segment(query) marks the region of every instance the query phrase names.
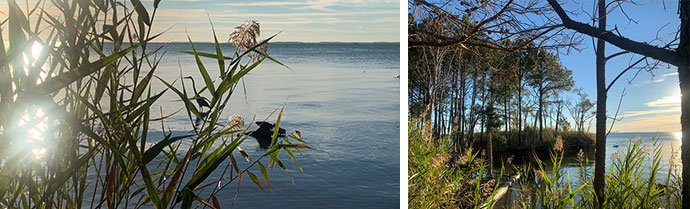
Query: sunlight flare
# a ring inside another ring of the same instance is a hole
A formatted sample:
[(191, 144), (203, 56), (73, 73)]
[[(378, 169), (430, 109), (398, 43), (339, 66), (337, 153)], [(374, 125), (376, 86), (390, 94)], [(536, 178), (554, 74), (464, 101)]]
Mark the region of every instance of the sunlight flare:
[(674, 138), (678, 140), (681, 140), (682, 138), (682, 132), (674, 132), (673, 135), (674, 133)]
[(47, 124), (48, 118), (45, 112), (40, 108), (36, 108), (32, 113), (26, 112), (23, 113), (19, 122), (19, 127), (27, 130), (26, 133), (26, 141), (27, 145), (31, 148), (31, 154), (33, 158), (37, 160), (41, 158), (47, 152), (46, 148), (42, 146), (45, 139), (45, 133), (48, 126)]
[[(43, 50), (44, 46), (40, 43), (38, 41), (34, 41), (28, 52), (31, 55), (23, 54), (22, 57), (24, 63), (23, 66), (23, 70), (26, 76), (30, 75), (30, 69), (36, 67), (36, 63), (40, 56)], [(39, 72), (38, 73), (38, 78), (36, 79), (36, 83), (39, 84), (43, 82), (47, 78), (48, 74), (47, 70), (42, 67), (41, 67)]]

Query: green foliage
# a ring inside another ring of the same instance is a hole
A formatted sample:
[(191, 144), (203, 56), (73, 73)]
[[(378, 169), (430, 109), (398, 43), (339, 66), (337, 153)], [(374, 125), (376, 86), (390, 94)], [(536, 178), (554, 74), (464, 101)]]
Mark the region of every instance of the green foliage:
[[(255, 68), (265, 59), (276, 60), (255, 48), (268, 43), (270, 38), (243, 52), (227, 57), (220, 54), (220, 44), (216, 41), (216, 54), (196, 51), (190, 37), (191, 52), (185, 52), (194, 56), (205, 86), (198, 95), (189, 95), (183, 86), (157, 78), (169, 89), (152, 93), (151, 84), (163, 55), (161, 47), (153, 48), (148, 44), (161, 34), (150, 34), (160, 1), (153, 1), (154, 10), (149, 13), (144, 2), (136, 0), (122, 2), (113, 0), (73, 1), (66, 0), (40, 1), (24, 10), (13, 0), (9, 0), (9, 15), (0, 22), (0, 40), (5, 33), (9, 35), (9, 47), (0, 42), (0, 144), (0, 208), (189, 208), (203, 205), (218, 208), (219, 204), (214, 195), (232, 182), (239, 186), (245, 173), (261, 189), (263, 184), (249, 169), (258, 166), (265, 184), (270, 188), (267, 171), (277, 166), (288, 172), (278, 154), (286, 151), (294, 162), (298, 162), (290, 150), (310, 148), (294, 133), (279, 142), (248, 166), (240, 168), (233, 156), (237, 152), (245, 153), (237, 146), (248, 137), (235, 125), (220, 124), (219, 118), (242, 77)], [(165, 131), (165, 116), (152, 118), (151, 111), (164, 93), (175, 93), (183, 103), (191, 124), (195, 118), (204, 118), (203, 123), (190, 134), (176, 135), (164, 132), (165, 138), (151, 146), (148, 137), (149, 126), (160, 124)], [(221, 74), (218, 78), (211, 78), (200, 58), (210, 58), (218, 61)], [(208, 96), (210, 107), (205, 118), (191, 100)], [(257, 61), (245, 61), (248, 53), (258, 53), (262, 58)], [(212, 174), (220, 172), (221, 165), (226, 165), (218, 179), (211, 179)], [(282, 117), (282, 110), (277, 116), (276, 131)], [(183, 147), (182, 140), (193, 142), (188, 148)], [(266, 166), (260, 162), (266, 155), (270, 158)], [(203, 192), (210, 195), (206, 197), (197, 196)]]
[(429, 138), (424, 136), (422, 123), (410, 120), (408, 136), (408, 207), (413, 208), (479, 208), (487, 198), (493, 196), (493, 191), (499, 184), (498, 180), (482, 181), (485, 176), (486, 166), (484, 160), (480, 158), (479, 153), (470, 149), (461, 156), (450, 154), (451, 147), (448, 142), (435, 143)]
[[(523, 140), (519, 140), (518, 130), (510, 130), (507, 135), (504, 131), (495, 131), (492, 136), (493, 144), (493, 150), (497, 152), (508, 151), (519, 149), (524, 149), (529, 147), (531, 141), (536, 141), (536, 148), (546, 149), (550, 149), (557, 139), (554, 135), (554, 128), (544, 128), (543, 130), (544, 142), (538, 142), (538, 129), (535, 133), (534, 127), (529, 127), (522, 131)], [(560, 136), (563, 141), (564, 147), (571, 150), (588, 149), (593, 147), (596, 139), (592, 133), (579, 133), (574, 130), (568, 130), (562, 129), (558, 131), (558, 136)], [(481, 134), (475, 134), (473, 137), (475, 142), (482, 143), (482, 140), (480, 140)]]
[(642, 138), (635, 140), (631, 139), (621, 153), (615, 153), (612, 158), (612, 162), (607, 169), (604, 206), (599, 207), (593, 206), (596, 197), (593, 190), (591, 169), (586, 167), (589, 163), (582, 153), (578, 154), (579, 165), (577, 174), (572, 175), (563, 170), (562, 163), (563, 157), (561, 153), (551, 155), (551, 162), (548, 168), (542, 161), (537, 161), (538, 168), (532, 170), (529, 166), (517, 169), (528, 177), (522, 179), (520, 186), (523, 190), (519, 192), (519, 199), (515, 208), (680, 208), (680, 193), (681, 179), (677, 174), (677, 170), (672, 166), (664, 178), (660, 171), (662, 146), (657, 137), (651, 146), (643, 144)]

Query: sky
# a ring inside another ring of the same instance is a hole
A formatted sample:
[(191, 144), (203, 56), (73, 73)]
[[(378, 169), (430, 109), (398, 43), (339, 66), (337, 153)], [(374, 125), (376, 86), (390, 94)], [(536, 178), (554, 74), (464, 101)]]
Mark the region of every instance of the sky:
[[(607, 117), (615, 117), (618, 109), (617, 119), (612, 129), (613, 132), (680, 132), (680, 92), (676, 68), (667, 64), (662, 63), (651, 71), (640, 70), (636, 68), (629, 70), (618, 79), (608, 92), (607, 109)], [(615, 30), (625, 37), (640, 42), (645, 42), (658, 46), (662, 46), (673, 40), (680, 25), (678, 13), (678, 0), (641, 0), (635, 1), (637, 5), (627, 3), (607, 14), (607, 30)], [(580, 87), (592, 102), (596, 103), (596, 88), (595, 51), (592, 38), (585, 35), (580, 35), (584, 40), (578, 47), (581, 51), (570, 51), (562, 50), (558, 51), (561, 62), (565, 67), (572, 71), (576, 89)], [(571, 18), (580, 22), (591, 24), (591, 17), (596, 1), (592, 0), (569, 0), (562, 6), (568, 11)], [(608, 61), (606, 65), (606, 81), (607, 85), (622, 71), (642, 57), (634, 54), (629, 54), (616, 57)], [(622, 51), (616, 46), (606, 44), (606, 56)], [(573, 94), (567, 94), (566, 99), (573, 103), (579, 98)], [(589, 131), (594, 132), (595, 121), (592, 121)], [(611, 127), (613, 120), (607, 119), (607, 127)], [(573, 29), (564, 31), (568, 33), (574, 33)], [(653, 63), (654, 59), (647, 59)], [(575, 123), (569, 118), (571, 124)]]
[[(263, 38), (279, 33), (275, 41), (326, 42), (400, 42), (400, 29), (399, 2), (395, 0), (309, 0), (302, 1), (290, 0), (262, 1), (240, 0), (234, 1), (212, 0), (163, 0), (156, 15), (154, 30), (161, 31), (171, 27), (158, 41), (185, 41), (188, 33), (195, 42), (212, 41), (209, 19), (213, 22), (220, 39), (226, 39), (236, 26), (250, 19), (258, 20), (261, 24)], [(620, 100), (619, 120), (615, 124), (612, 131), (623, 132), (671, 132), (680, 131), (680, 94), (676, 68), (662, 64), (651, 72), (632, 70), (623, 75), (609, 91), (607, 108), (609, 117), (615, 115)], [(639, 1), (642, 5), (624, 4), (623, 11), (615, 10), (608, 17), (608, 29), (617, 28), (622, 35), (633, 40), (659, 45), (663, 45), (673, 38), (679, 24), (676, 1)], [(568, 54), (561, 52), (560, 57), (564, 66), (573, 71), (573, 76), (577, 87), (582, 88), (593, 101), (596, 95), (595, 80), (595, 56), (591, 38), (584, 36), (584, 42), (580, 46), (581, 52), (572, 51)], [(607, 62), (607, 83), (630, 64), (641, 57), (637, 55), (622, 55)], [(567, 11), (576, 11), (579, 15), (571, 14), (572, 18), (581, 22), (590, 22), (587, 13), (591, 13), (595, 1), (570, 1), (564, 6)], [(621, 50), (612, 45), (607, 45), (605, 54), (612, 54)], [(4, 0), (0, 5), (0, 15), (6, 15), (7, 4)], [(154, 0), (143, 0), (144, 4), (151, 9)], [(630, 22), (625, 14), (634, 20)], [(625, 93), (621, 100), (623, 89)]]
[[(622, 132), (675, 132), (680, 131), (680, 92), (676, 67), (663, 64), (650, 72), (633, 69), (624, 74), (611, 88), (608, 94), (607, 107), (607, 115), (614, 116), (620, 102), (618, 117), (623, 119), (614, 123), (613, 131)], [(607, 16), (607, 29), (617, 28), (621, 35), (636, 41), (650, 43), (656, 45), (664, 45), (673, 39), (680, 23), (677, 12), (678, 1), (656, 1), (638, 1), (644, 5), (639, 6), (631, 5), (624, 5), (623, 8), (628, 17), (632, 18), (635, 22), (630, 22), (619, 9)], [(573, 71), (573, 76), (577, 87), (582, 88), (592, 101), (596, 101), (595, 53), (591, 38), (583, 35), (582, 51), (560, 55), (563, 65)], [(606, 63), (606, 77), (607, 85), (623, 70), (642, 56), (636, 55), (627, 55), (614, 58)], [(595, 1), (579, 1), (564, 6), (566, 10), (574, 11), (578, 9), (584, 13), (572, 18), (582, 22), (588, 22), (587, 16), (584, 12), (591, 13)], [(622, 50), (612, 45), (607, 44), (605, 53), (609, 55)], [(591, 131), (595, 131), (593, 121)], [(625, 88), (625, 95), (620, 99)], [(608, 119), (609, 126), (612, 120)]]
[[(193, 41), (204, 42), (209, 42), (213, 40), (209, 16), (215, 26), (219, 39), (226, 39), (234, 28), (247, 20), (258, 20), (261, 26), (261, 37), (266, 38), (281, 32), (273, 41), (322, 42), (399, 42), (400, 38), (399, 0), (279, 0), (271, 1), (237, 0), (162, 0), (156, 13), (153, 30), (159, 32), (170, 28), (164, 35), (157, 40), (161, 42), (180, 41), (186, 42), (188, 33)], [(7, 15), (7, 2), (3, 0), (0, 4), (0, 17)], [(153, 0), (141, 0), (148, 9), (151, 15), (153, 7)], [(16, 0), (20, 5), (24, 5), (24, 0)]]

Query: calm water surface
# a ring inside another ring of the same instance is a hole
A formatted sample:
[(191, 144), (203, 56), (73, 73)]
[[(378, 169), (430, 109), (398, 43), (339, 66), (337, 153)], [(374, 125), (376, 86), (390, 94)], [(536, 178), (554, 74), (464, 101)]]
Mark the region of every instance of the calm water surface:
[[(281, 127), (290, 130), (300, 130), (303, 139), (324, 152), (305, 150), (303, 155), (297, 157), (303, 169), (303, 174), (287, 155), (281, 156), (294, 179), (294, 185), (280, 167), (269, 174), (273, 192), (261, 190), (246, 177), (243, 181), (233, 208), (399, 208), (399, 82), (399, 43), (276, 43), (269, 46), (269, 55), (291, 67), (292, 71), (267, 60), (244, 78), (246, 96), (241, 87), (235, 92), (222, 117), (224, 123), (231, 114), (243, 115), (247, 124), (254, 118), (262, 120), (281, 107), (285, 107)], [(188, 43), (169, 43), (163, 48), (167, 53), (156, 72), (158, 76), (169, 81), (177, 80), (178, 87), (180, 75), (195, 77), (197, 90), (202, 87), (202, 80), (192, 56), (175, 51), (180, 50), (190, 50)], [(166, 126), (178, 134), (193, 130), (185, 112), (166, 120)], [(173, 93), (169, 92), (159, 100), (165, 115), (184, 107)], [(230, 206), (237, 189), (235, 183), (217, 195), (225, 208)], [(252, 137), (240, 145), (249, 152), (253, 159), (257, 159), (263, 152)], [(219, 74), (217, 62), (210, 60), (204, 60), (213, 78)], [(214, 52), (213, 44), (195, 44), (197, 51)], [(165, 88), (160, 82), (153, 82), (153, 91)], [(223, 54), (231, 54), (234, 49), (226, 46)], [(217, 179), (220, 172), (216, 172), (210, 179)], [(250, 171), (260, 176), (257, 168)], [(160, 135), (160, 124), (157, 131), (151, 133)], [(275, 121), (277, 113), (268, 121)], [(185, 84), (191, 91), (189, 80)], [(236, 153), (237, 160), (243, 159)]]

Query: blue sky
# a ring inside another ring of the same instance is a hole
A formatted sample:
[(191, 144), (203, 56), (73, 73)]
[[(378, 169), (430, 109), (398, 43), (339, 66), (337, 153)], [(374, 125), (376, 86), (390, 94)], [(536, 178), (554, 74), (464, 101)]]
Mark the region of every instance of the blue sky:
[[(220, 0), (163, 0), (160, 4), (160, 8), (156, 16), (157, 29), (162, 30), (175, 25), (160, 41), (186, 41), (185, 26), (194, 41), (212, 41), (207, 13), (213, 22), (220, 37), (226, 37), (232, 32), (234, 27), (251, 18), (260, 21), (262, 32), (262, 37), (267, 37), (282, 31), (275, 41), (282, 41), (319, 42), (323, 41), (346, 42), (398, 42), (400, 38), (399, 2), (395, 0), (307, 0), (303, 1), (293, 0), (260, 1), (242, 0), (224, 1)], [(152, 0), (145, 0), (143, 4), (152, 5)]]
[[(619, 114), (623, 119), (615, 124), (613, 131), (629, 132), (658, 131), (663, 132), (680, 131), (680, 92), (676, 68), (663, 63), (650, 73), (646, 71), (642, 71), (634, 77), (638, 71), (634, 69), (629, 71), (613, 85), (608, 95), (608, 115), (614, 116), (622, 92), (625, 87), (626, 94), (623, 98)], [(609, 15), (607, 21), (608, 29), (617, 28), (622, 35), (636, 41), (651, 43), (657, 45), (664, 45), (673, 39), (679, 25), (677, 10), (677, 1), (643, 1), (644, 6), (626, 5), (623, 8), (626, 14), (637, 22), (630, 22), (619, 9)], [(591, 38), (584, 36), (584, 41), (581, 46), (582, 52), (573, 52), (561, 55), (562, 63), (572, 71), (577, 86), (584, 89), (593, 101), (596, 97), (595, 62), (595, 54)], [(606, 79), (608, 84), (624, 69), (641, 57), (637, 55), (625, 55), (613, 59), (607, 62), (606, 69)], [(565, 9), (571, 11), (578, 10), (592, 14), (593, 1), (582, 1), (565, 5)], [(613, 45), (606, 45), (606, 55), (622, 51)], [(582, 22), (588, 22), (587, 14), (582, 14), (572, 18)]]
[[(613, 131), (620, 132), (675, 132), (680, 131), (680, 92), (676, 68), (667, 64), (661, 63), (658, 67), (650, 71), (632, 69), (625, 74), (613, 85), (608, 94), (607, 115), (611, 117), (615, 116), (624, 88), (626, 93), (622, 99), (618, 116), (620, 120), (615, 122)], [(636, 41), (662, 46), (673, 40), (675, 34), (678, 30), (680, 22), (677, 14), (678, 6), (678, 1), (643, 0), (635, 2), (639, 5), (626, 4), (612, 11), (607, 17), (607, 29), (612, 31), (615, 27), (623, 36)], [(568, 53), (565, 49), (558, 52), (564, 66), (573, 71), (573, 75), (577, 88), (582, 88), (592, 101), (596, 102), (595, 51), (592, 38), (580, 34), (584, 41), (578, 47), (581, 51), (572, 50)], [(592, 0), (576, 1), (572, 0), (561, 6), (568, 12), (571, 18), (580, 22), (591, 23), (591, 17), (596, 1)], [(630, 54), (616, 57), (608, 61), (606, 65), (606, 79), (607, 85), (623, 70), (642, 57), (638, 55)], [(607, 43), (606, 50), (606, 55), (610, 55), (622, 50)], [(577, 99), (576, 95), (570, 94), (566, 96), (572, 103)], [(594, 120), (589, 131), (594, 131)], [(613, 122), (609, 118), (607, 128)], [(573, 33), (572, 29), (564, 32)], [(649, 58), (650, 63), (655, 61)]]

